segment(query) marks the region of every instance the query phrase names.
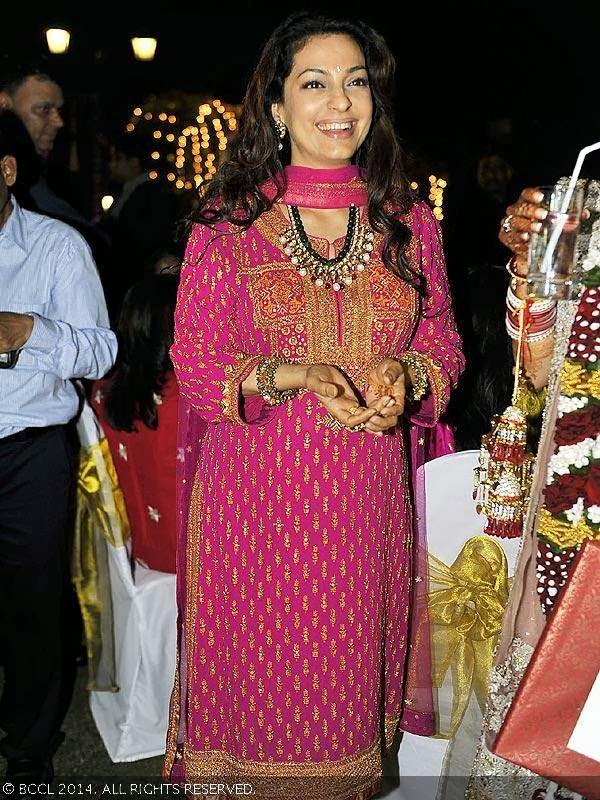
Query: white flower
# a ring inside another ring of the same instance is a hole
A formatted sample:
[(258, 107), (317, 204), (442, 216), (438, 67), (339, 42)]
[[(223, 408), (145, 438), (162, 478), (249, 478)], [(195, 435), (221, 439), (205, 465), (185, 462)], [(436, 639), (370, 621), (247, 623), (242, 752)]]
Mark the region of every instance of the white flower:
[(185, 456), (184, 449), (183, 447), (178, 447), (177, 449), (177, 453), (176, 457), (177, 461), (181, 462), (182, 464), (185, 460)]
[(587, 510), (587, 515), (590, 521), (594, 524), (600, 524), (600, 506), (596, 505), (592, 505)]
[(575, 505), (570, 509), (565, 512), (565, 515), (574, 527), (578, 524), (581, 519), (583, 515), (585, 510), (584, 505), (584, 499), (580, 497)]
[(593, 444), (591, 451), (591, 457), (594, 459), (600, 459), (600, 433), (596, 438)]
[(548, 482), (551, 482), (552, 476), (555, 473), (561, 475), (567, 474), (569, 471), (569, 459), (567, 454), (560, 451), (564, 449), (559, 447), (559, 451), (550, 459), (548, 466)]
[(590, 272), (596, 265), (596, 259), (588, 257), (584, 259), (581, 265), (582, 269), (586, 272)]
[(600, 264), (600, 249), (597, 243), (595, 241), (589, 248), (586, 255), (586, 258), (583, 260), (582, 267), (584, 271), (591, 271), (595, 267)]
[(569, 473), (571, 467), (582, 468), (588, 466), (590, 461), (590, 457), (600, 457), (593, 455), (596, 448), (600, 455), (600, 434), (595, 441), (589, 437), (580, 442), (573, 445), (567, 445), (559, 447), (557, 452), (551, 458), (548, 465), (548, 483), (552, 483), (552, 474), (565, 475)]
[(153, 393), (153, 398), (155, 405), (162, 405), (163, 401), (162, 402), (162, 397), (158, 394), (157, 393)]
[(126, 446), (122, 443), (119, 443), (118, 448), (119, 452), (119, 456), (124, 460), (127, 461), (128, 459), (127, 450)]
[(98, 388), (94, 394), (94, 401), (96, 404), (100, 404), (103, 398), (103, 394), (101, 390), (99, 389)]
[(558, 416), (561, 417), (565, 414), (584, 408), (588, 403), (588, 397), (569, 397), (561, 395), (558, 402)]

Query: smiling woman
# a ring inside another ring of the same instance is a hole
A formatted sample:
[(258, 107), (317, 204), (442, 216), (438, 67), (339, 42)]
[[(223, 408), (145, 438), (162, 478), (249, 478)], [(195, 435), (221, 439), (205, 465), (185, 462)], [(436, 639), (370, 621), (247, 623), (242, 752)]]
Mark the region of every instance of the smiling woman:
[(285, 83), (283, 101), (272, 105), (273, 117), (284, 125), (289, 133), (292, 161), (296, 165), (328, 168), (346, 165), (364, 141), (371, 125), (373, 106), (367, 71), (362, 51), (355, 41), (343, 35), (316, 36), (309, 40), (296, 57), (293, 72)]
[(422, 579), (413, 535), (407, 425), (434, 425), (463, 366), (448, 294), (440, 233), (429, 207), (413, 201), (404, 176), (402, 155), (391, 117), (394, 61), (382, 37), (365, 24), (299, 14), (285, 21), (268, 40), (248, 87), (233, 152), (203, 196), (192, 226), (181, 276), (172, 359), (185, 406), (180, 415), (182, 467), (178, 573), (180, 609), (179, 666), (173, 697), (165, 773), (173, 780), (226, 777), (249, 781), (256, 797), (366, 799), (378, 790), (384, 754), (399, 729), (425, 734), (433, 733), (427, 637), (414, 603)]

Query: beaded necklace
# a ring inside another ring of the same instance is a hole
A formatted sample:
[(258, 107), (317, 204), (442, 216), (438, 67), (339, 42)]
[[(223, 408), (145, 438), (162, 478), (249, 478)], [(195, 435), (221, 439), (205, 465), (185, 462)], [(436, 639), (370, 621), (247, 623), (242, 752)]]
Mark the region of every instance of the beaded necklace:
[(288, 206), (291, 224), (279, 237), (285, 254), (289, 256), (293, 265), (297, 267), (299, 274), (303, 276), (309, 275), (315, 286), (327, 288), (339, 291), (345, 287), (351, 285), (357, 273), (364, 271), (366, 264), (370, 259), (373, 248), (374, 235), (367, 226), (360, 222), (358, 208), (352, 203), (349, 209), (348, 226), (343, 246), (338, 255), (331, 258), (325, 258), (313, 248), (302, 222), (297, 206)]

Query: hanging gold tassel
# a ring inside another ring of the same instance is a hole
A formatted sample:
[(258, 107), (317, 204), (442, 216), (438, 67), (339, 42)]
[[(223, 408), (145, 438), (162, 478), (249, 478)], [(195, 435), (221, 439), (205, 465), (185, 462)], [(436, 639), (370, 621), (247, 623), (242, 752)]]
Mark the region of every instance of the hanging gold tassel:
[(527, 421), (525, 405), (526, 391), (521, 378), (522, 349), (525, 338), (527, 312), (530, 303), (526, 302), (520, 314), (519, 336), (516, 359), (515, 380), (511, 404), (502, 414), (494, 418), (491, 432), (482, 437), (479, 465), (475, 470), (474, 497), (477, 503), (477, 512), (487, 516), (487, 523), (484, 532), (490, 535), (505, 538), (515, 538), (521, 535), (524, 512), (528, 504), (533, 466), (534, 456), (526, 451)]

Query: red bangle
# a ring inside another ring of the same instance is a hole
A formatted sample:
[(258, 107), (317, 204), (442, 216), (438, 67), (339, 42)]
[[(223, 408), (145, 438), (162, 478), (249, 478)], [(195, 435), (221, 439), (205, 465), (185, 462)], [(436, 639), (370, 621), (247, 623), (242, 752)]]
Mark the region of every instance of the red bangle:
[[(541, 316), (533, 322), (531, 322), (526, 326), (525, 335), (531, 335), (547, 331), (554, 327), (556, 316), (555, 314), (545, 314), (543, 317)], [(506, 316), (507, 323), (513, 330), (518, 331), (520, 330), (521, 322), (520, 317), (507, 311)]]
[[(543, 326), (548, 322), (554, 322), (556, 318), (556, 308), (551, 308), (546, 311), (534, 314), (530, 314), (528, 319), (527, 326), (528, 330), (532, 330)], [(520, 324), (521, 318), (520, 314), (507, 308), (506, 315), (517, 328)]]

